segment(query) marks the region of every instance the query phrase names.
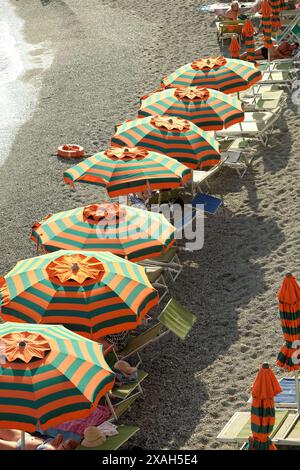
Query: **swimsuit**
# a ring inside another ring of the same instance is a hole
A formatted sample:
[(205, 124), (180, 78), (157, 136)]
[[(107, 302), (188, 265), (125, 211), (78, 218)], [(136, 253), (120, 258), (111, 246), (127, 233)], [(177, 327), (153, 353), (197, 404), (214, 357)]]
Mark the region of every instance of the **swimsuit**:
[[(48, 446), (48, 444), (52, 439), (52, 438), (46, 440), (37, 446), (35, 450), (47, 450)], [(22, 448), (22, 439), (20, 438), (16, 443), (16, 450), (25, 450), (23, 449)], [(25, 433), (25, 447), (26, 445), (26, 440), (27, 442), (29, 441), (31, 437), (29, 434)]]

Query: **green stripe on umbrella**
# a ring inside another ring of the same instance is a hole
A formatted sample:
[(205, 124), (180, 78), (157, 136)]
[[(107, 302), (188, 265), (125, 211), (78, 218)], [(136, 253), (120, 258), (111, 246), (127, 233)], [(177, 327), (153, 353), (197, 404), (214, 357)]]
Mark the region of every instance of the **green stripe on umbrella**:
[(108, 252), (100, 252), (61, 250), (56, 252), (19, 262), (2, 280), (0, 287), (0, 301), (2, 318), (6, 321), (16, 321), (32, 323), (62, 324), (85, 336), (96, 340), (107, 335), (135, 328), (141, 323), (144, 317), (158, 301), (158, 296), (157, 292), (150, 283), (143, 267), (123, 259)]
[(105, 187), (110, 197), (118, 196), (149, 189), (168, 189), (180, 187), (191, 178), (191, 170), (177, 161), (164, 155), (141, 148), (126, 148), (122, 149), (112, 148), (97, 154), (84, 160), (84, 161), (64, 172), (64, 178), (65, 182), (73, 186), (75, 181), (98, 185)]
[(174, 241), (174, 235), (175, 229), (162, 214), (147, 211), (115, 203), (104, 202), (61, 212), (49, 216), (39, 223), (34, 224), (32, 231), (32, 240), (47, 253), (61, 249), (99, 251), (109, 251), (132, 261), (136, 261), (157, 256), (168, 250)]
[[(194, 87), (177, 87), (167, 89), (152, 93), (143, 97), (138, 115), (141, 118), (147, 116), (163, 115), (176, 116), (191, 121), (199, 127), (207, 131), (214, 130), (219, 130), (230, 127), (232, 125), (243, 121), (244, 115), (240, 101), (233, 97), (215, 90), (192, 86)], [(208, 139), (207, 134), (202, 134), (202, 140), (205, 139), (209, 145), (215, 147), (213, 138)], [(166, 148), (165, 153), (168, 153)]]
[(252, 386), (251, 426), (252, 435), (249, 439), (248, 450), (276, 450), (276, 448), (269, 438), (274, 426), (275, 419), (274, 396), (283, 391), (282, 390), (272, 370), (266, 362), (260, 368), (258, 373)]
[(86, 417), (99, 402), (100, 398), (106, 394), (112, 387), (114, 383), (114, 374), (106, 363), (102, 353), (102, 345), (81, 337), (61, 326), (33, 325), (7, 322), (0, 326), (1, 361), (0, 366), (0, 428), (15, 428), (23, 431), (34, 432), (40, 429), (44, 431), (65, 421)]

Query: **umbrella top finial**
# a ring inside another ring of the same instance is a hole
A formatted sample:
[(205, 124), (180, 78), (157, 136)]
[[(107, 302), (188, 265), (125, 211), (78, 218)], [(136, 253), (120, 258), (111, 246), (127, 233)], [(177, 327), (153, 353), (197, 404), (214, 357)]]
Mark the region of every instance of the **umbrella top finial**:
[(269, 363), (265, 362), (262, 364), (262, 368), (265, 369), (269, 369)]
[(286, 274), (286, 277), (293, 277), (293, 274), (289, 272)]
[(20, 341), (18, 344), (20, 348), (22, 348), (26, 347), (26, 342), (24, 341)]

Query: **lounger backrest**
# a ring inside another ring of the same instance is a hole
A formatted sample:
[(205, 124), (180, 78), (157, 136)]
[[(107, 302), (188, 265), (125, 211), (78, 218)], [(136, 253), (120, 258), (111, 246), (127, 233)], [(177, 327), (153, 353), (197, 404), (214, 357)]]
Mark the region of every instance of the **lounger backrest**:
[(158, 318), (160, 323), (164, 325), (168, 329), (181, 339), (184, 340), (190, 331), (192, 327), (196, 320), (196, 316), (189, 311), (186, 307), (182, 306), (179, 302), (174, 299), (171, 299), (166, 306)]
[(148, 329), (144, 332), (130, 339), (127, 345), (119, 354), (120, 357), (126, 357), (140, 350), (146, 346), (146, 345), (155, 340), (159, 337), (161, 330), (161, 324), (157, 323), (152, 327)]

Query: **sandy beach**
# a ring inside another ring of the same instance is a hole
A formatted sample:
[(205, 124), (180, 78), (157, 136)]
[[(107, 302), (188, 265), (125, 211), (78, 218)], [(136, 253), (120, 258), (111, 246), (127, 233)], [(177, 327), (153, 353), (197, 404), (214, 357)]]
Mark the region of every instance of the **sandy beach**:
[[(267, 149), (259, 146), (254, 166), (241, 181), (233, 170), (223, 169), (212, 184), (211, 193), (224, 199), (225, 209), (205, 223), (205, 242), (202, 251), (181, 253), (185, 268), (172, 291), (173, 296), (197, 314), (198, 320), (186, 342), (182, 343), (171, 334), (143, 352), (143, 367), (150, 375), (144, 383), (145, 396), (122, 418), (122, 422), (139, 424), (141, 430), (131, 442), (145, 449), (224, 449), (229, 447), (216, 441), (217, 435), (235, 411), (246, 409), (251, 385), (260, 363), (269, 361), (277, 377), (285, 375), (274, 363), (283, 341), (277, 306), (277, 291), (286, 272), (293, 272), (299, 279), (300, 175), (299, 159), (300, 135), (299, 107), (289, 98)], [(89, 155), (106, 147), (117, 123), (136, 117), (141, 96), (158, 88), (162, 77), (180, 66), (203, 56), (220, 54), (212, 15), (196, 8), (202, 2), (190, 0), (147, 1), (129, 0), (10, 0), (17, 14), (24, 22), (23, 34), (26, 41), (35, 46), (35, 55), (42, 54), (45, 42), (49, 45), (53, 63), (46, 69), (33, 69), (23, 75), (22, 80), (34, 86), (39, 76), (38, 100), (34, 113), (18, 131), (8, 158), (0, 169), (0, 276), (4, 275), (20, 259), (35, 256), (35, 248), (29, 237), (32, 224), (48, 214), (107, 199), (106, 192), (98, 187), (78, 185), (75, 193), (63, 182), (62, 174), (71, 164), (50, 155), (63, 143), (76, 143), (83, 146)]]

